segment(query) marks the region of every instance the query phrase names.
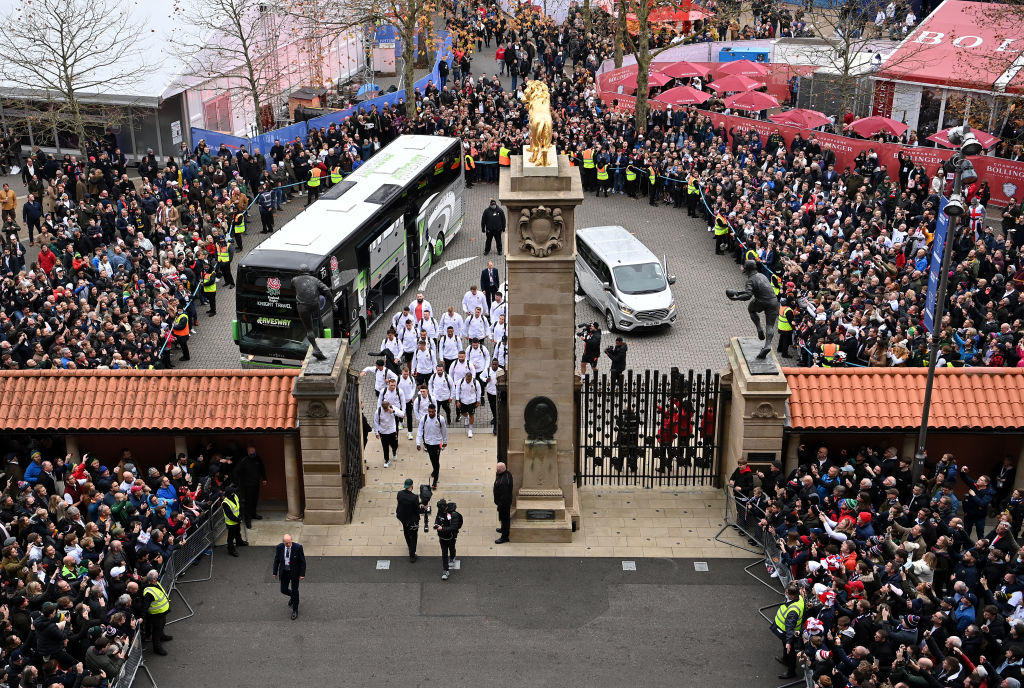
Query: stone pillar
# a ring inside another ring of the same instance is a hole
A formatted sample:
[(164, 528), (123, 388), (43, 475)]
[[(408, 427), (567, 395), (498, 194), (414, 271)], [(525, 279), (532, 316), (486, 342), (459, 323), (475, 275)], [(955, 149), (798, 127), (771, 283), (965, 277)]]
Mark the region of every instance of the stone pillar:
[(287, 512), (286, 520), (294, 521), (302, 519), (302, 505), (299, 487), (300, 480), (296, 449), (296, 437), (288, 434), (283, 441), (283, 453), (286, 482)]
[[(302, 459), (302, 476), (305, 506), (303, 517), (305, 523), (311, 525), (334, 525), (347, 523), (350, 519), (344, 474), (346, 466), (344, 435), (345, 427), (342, 402), (347, 382), (347, 369), (351, 357), (346, 340), (332, 339), (317, 339), (318, 345), (326, 356), (326, 360), (318, 361), (308, 354), (293, 387), (293, 395), (298, 403), (299, 436)], [(286, 477), (288, 477), (289, 513), (292, 509), (292, 492), (298, 490), (287, 470), (288, 460), (286, 455)]]
[(66, 453), (72, 454), (72, 461), (76, 463), (81, 462), (81, 455), (77, 436), (73, 435), (67, 435), (65, 438), (65, 447)]
[(730, 370), (732, 397), (728, 422), (728, 436), (724, 437), (720, 463), (720, 474), (724, 483), (736, 467), (739, 456), (758, 463), (782, 459), (783, 433), (787, 415), (786, 404), (791, 391), (773, 350), (765, 361), (754, 358), (764, 344), (758, 339), (733, 337), (726, 348)]
[[(512, 513), (511, 540), (523, 542), (569, 542), (572, 538), (572, 525), (580, 516), (574, 488), (575, 427), (575, 365), (572, 338), (575, 322), (574, 277), (575, 254), (574, 211), (584, 198), (578, 168), (570, 166), (567, 156), (557, 156), (557, 167), (524, 169), (523, 156), (512, 156), (510, 168), (500, 176), (499, 198), (508, 212), (508, 240), (506, 244), (509, 336), (508, 397), (508, 467), (515, 481), (516, 495)], [(552, 404), (557, 414), (557, 426), (527, 435), (524, 414), (529, 403), (547, 416)], [(551, 403), (537, 403), (542, 396)]]

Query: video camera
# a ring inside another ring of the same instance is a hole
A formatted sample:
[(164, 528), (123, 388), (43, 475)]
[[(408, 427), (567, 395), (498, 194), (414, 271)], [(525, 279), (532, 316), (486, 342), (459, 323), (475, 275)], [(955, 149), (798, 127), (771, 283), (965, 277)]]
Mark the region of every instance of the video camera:
[(576, 336), (580, 337), (584, 336), (589, 333), (591, 325), (590, 323), (581, 323), (576, 325)]

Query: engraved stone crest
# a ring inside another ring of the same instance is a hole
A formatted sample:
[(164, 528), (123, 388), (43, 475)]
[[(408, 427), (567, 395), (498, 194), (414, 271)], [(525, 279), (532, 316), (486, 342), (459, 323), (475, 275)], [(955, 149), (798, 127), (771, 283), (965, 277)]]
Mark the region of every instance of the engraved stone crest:
[(554, 251), (563, 248), (564, 221), (559, 208), (550, 209), (542, 205), (532, 209), (524, 208), (519, 219), (520, 245), (520, 250), (529, 251), (534, 257), (546, 257)]
[(329, 414), (327, 407), (322, 402), (314, 401), (308, 405), (307, 414), (310, 418), (326, 418)]

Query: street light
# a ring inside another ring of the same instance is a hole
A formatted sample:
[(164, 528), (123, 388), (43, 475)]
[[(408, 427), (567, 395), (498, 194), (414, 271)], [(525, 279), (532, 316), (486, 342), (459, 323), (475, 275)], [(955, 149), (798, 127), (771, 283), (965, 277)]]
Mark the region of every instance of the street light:
[(913, 482), (920, 480), (924, 467), (929, 413), (939, 346), (938, 332), (941, 328), (944, 315), (947, 285), (956, 233), (960, 220), (967, 210), (962, 191), (964, 187), (977, 181), (978, 175), (973, 165), (966, 157), (981, 153), (982, 147), (966, 122), (962, 127), (952, 128), (948, 135), (950, 142), (960, 147), (958, 151), (949, 161), (954, 172), (954, 187), (943, 211), (950, 219), (946, 234), (938, 288), (937, 292), (929, 352), (929, 363), (918, 444), (912, 471)]

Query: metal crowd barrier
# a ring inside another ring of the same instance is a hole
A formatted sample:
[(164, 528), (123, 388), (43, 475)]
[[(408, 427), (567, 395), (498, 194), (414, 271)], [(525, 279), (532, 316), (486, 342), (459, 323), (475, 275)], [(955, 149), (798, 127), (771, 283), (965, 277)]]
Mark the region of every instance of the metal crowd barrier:
[[(166, 588), (169, 596), (175, 591), (189, 613), (174, 619), (169, 619), (166, 623), (170, 625), (194, 616), (195, 611), (180, 587), (180, 584), (210, 581), (213, 574), (213, 549), (217, 539), (226, 529), (221, 498), (212, 504), (205, 519), (172, 554), (169, 568), (172, 572), (172, 588)], [(209, 569), (204, 577), (189, 579), (181, 578), (185, 571), (196, 563), (206, 553), (209, 560)]]
[(143, 663), (142, 634), (141, 628), (135, 634), (132, 640), (129, 651), (119, 674), (110, 684), (111, 688), (131, 688), (140, 668), (144, 671), (152, 685), (156, 688), (156, 683), (152, 675)]

